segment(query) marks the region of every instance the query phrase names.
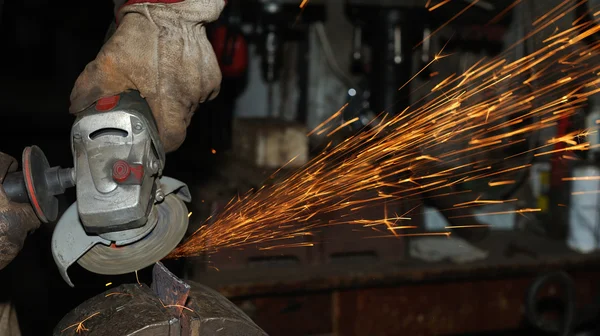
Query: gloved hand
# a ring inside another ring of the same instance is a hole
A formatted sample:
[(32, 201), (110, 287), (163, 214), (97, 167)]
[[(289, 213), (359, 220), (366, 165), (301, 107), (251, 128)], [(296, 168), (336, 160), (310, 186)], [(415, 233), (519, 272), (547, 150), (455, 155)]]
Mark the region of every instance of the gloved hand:
[(206, 35), (205, 24), (218, 18), (225, 4), (225, 0), (129, 0), (118, 10), (117, 17), (118, 26), (111, 38), (104, 45), (94, 61), (88, 64), (77, 80), (71, 94), (71, 103), (70, 112), (75, 114), (87, 108), (100, 98), (115, 95), (130, 89), (138, 90), (147, 100), (152, 110), (165, 150), (169, 152), (176, 150), (185, 139), (187, 127), (199, 103), (213, 99), (218, 94), (221, 81), (221, 75), (216, 57)]
[(12, 261), (20, 251), (29, 232), (39, 227), (40, 222), (29, 204), (25, 204), (10, 202), (7, 198), (1, 185), (7, 173), (17, 170), (17, 162), (12, 157), (0, 152), (0, 269), (2, 269)]

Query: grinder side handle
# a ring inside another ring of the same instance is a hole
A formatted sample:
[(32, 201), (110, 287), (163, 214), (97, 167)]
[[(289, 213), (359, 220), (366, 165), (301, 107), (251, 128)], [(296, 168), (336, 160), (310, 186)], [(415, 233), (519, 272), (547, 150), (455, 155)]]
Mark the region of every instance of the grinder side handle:
[(2, 184), (5, 193), (10, 201), (18, 203), (30, 203), (36, 214), (43, 223), (55, 221), (58, 215), (58, 201), (55, 196), (64, 193), (66, 189), (75, 186), (74, 169), (70, 168), (50, 167), (44, 154), (38, 146), (32, 146), (26, 148), (23, 153), (23, 171), (10, 173), (5, 178)]

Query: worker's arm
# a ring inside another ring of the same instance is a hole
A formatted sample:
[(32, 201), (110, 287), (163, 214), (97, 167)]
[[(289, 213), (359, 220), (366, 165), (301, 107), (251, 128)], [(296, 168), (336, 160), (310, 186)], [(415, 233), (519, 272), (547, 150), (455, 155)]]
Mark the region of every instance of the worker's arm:
[(7, 173), (17, 170), (17, 162), (12, 157), (0, 152), (0, 269), (2, 269), (12, 261), (20, 251), (29, 232), (39, 227), (40, 223), (32, 208), (29, 204), (25, 204), (10, 202), (7, 198), (2, 187), (2, 183)]
[(187, 127), (199, 103), (212, 99), (218, 94), (221, 81), (221, 75), (213, 49), (206, 35), (205, 24), (217, 20), (225, 4), (225, 0), (131, 0), (125, 1), (115, 0), (117, 29), (102, 48), (95, 60), (88, 64), (77, 80), (71, 94), (71, 114), (80, 112), (102, 97), (112, 96), (131, 89), (137, 90), (147, 99), (158, 125), (160, 136), (167, 152), (177, 149), (185, 139)]

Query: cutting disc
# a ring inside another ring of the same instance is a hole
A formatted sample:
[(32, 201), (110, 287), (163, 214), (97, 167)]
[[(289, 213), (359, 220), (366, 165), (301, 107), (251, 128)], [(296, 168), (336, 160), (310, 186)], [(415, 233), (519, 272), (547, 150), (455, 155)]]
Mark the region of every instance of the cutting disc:
[(81, 266), (90, 271), (98, 274), (113, 275), (124, 274), (136, 271), (151, 265), (160, 260), (173, 250), (182, 239), (188, 227), (188, 214), (186, 206), (181, 199), (173, 194), (166, 196), (163, 202), (155, 205), (158, 221), (154, 229), (142, 239), (130, 244), (118, 247), (97, 244), (86, 253), (77, 261)]

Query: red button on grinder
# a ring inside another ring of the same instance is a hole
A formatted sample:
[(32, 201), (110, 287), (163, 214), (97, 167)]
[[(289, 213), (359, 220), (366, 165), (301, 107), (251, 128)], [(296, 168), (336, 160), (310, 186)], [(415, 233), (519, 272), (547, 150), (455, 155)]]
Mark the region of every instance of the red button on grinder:
[(127, 180), (131, 173), (131, 169), (129, 165), (126, 161), (120, 160), (113, 165), (113, 168), (112, 173), (114, 181), (118, 182), (119, 183), (125, 182)]

